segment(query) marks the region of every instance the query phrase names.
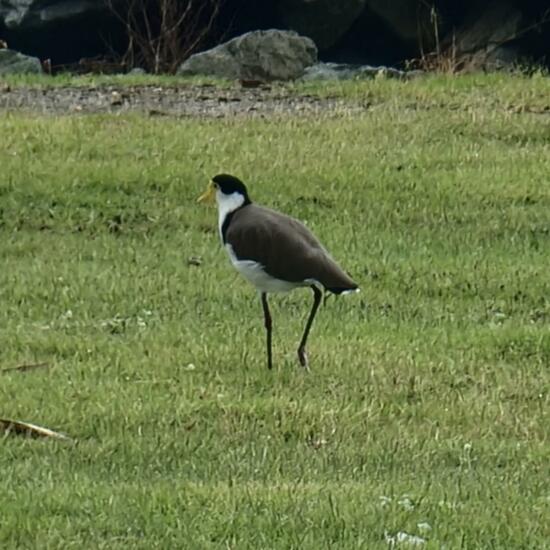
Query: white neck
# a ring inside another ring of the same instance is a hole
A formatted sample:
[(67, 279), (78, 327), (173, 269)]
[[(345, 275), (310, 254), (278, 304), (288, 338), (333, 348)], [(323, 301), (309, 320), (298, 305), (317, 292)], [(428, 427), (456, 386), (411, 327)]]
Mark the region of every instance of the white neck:
[(234, 211), (243, 205), (245, 199), (243, 195), (239, 193), (232, 193), (231, 195), (227, 195), (223, 193), (219, 190), (217, 190), (216, 197), (218, 206), (219, 222), (219, 226), (220, 238), (223, 224), (228, 214)]

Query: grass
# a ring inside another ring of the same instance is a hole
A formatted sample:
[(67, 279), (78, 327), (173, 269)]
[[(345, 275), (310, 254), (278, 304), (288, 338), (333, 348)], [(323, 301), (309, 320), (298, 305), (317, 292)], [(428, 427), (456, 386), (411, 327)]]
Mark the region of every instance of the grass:
[[(388, 548), (401, 532), (424, 538), (424, 548), (548, 548), (549, 528), (550, 202), (550, 143), (545, 111), (549, 83), (541, 78), (480, 76), (399, 83), (390, 81), (302, 86), (295, 92), (330, 94), (365, 102), (364, 115), (328, 114), (317, 118), (159, 119), (136, 115), (51, 117), (10, 113), (0, 116), (0, 304), (0, 368), (45, 361), (50, 368), (0, 373), (0, 417), (30, 421), (66, 432), (77, 440), (72, 444), (4, 436), (0, 454), (0, 545), (4, 548)], [(273, 298), (275, 371), (266, 371), (261, 308), (253, 290), (233, 272), (219, 244), (214, 212), (194, 203), (210, 176), (223, 170), (247, 180), (253, 198), (305, 220), (363, 288), (360, 295), (328, 300), (318, 315), (309, 343), (311, 375), (299, 369), (294, 352), (312, 299), (308, 290)], [(187, 261), (200, 256), (200, 267)]]
[(52, 76), (45, 74), (10, 74), (1, 76), (0, 81), (13, 86), (25, 87), (51, 88), (73, 86), (77, 87), (100, 86), (143, 86), (152, 85), (156, 86), (195, 85), (202, 85), (207, 84), (222, 87), (231, 86), (231, 81), (203, 76), (189, 76), (185, 77), (168, 75), (138, 74), (99, 74), (93, 73), (78, 75), (67, 72), (62, 72)]

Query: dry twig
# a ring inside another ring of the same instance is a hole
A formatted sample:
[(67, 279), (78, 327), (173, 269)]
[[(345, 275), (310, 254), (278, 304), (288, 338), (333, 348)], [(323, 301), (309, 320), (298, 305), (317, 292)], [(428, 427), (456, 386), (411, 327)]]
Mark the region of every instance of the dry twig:
[(128, 41), (126, 50), (120, 63), (127, 68), (141, 67), (154, 74), (165, 73), (173, 74), (184, 60), (197, 50), (212, 32), (224, 0), (105, 0), (108, 8), (124, 27)]

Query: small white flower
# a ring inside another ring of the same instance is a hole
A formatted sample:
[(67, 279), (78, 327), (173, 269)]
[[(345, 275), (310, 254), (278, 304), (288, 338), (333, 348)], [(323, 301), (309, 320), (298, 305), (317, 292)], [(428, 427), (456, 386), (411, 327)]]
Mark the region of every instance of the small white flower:
[(384, 496), (380, 496), (379, 499), (380, 500), (380, 504), (382, 507), (386, 507), (390, 505), (392, 500), (390, 497)]
[(412, 511), (415, 507), (411, 499), (407, 496), (403, 496), (398, 502), (399, 505), (407, 511)]
[(409, 534), (405, 532), (398, 532), (396, 536), (398, 543), (405, 543), (412, 546), (419, 546), (423, 545), (427, 542), (424, 538), (414, 535)]
[(73, 317), (73, 313), (71, 309), (68, 309), (66, 312), (61, 315), (61, 318), (64, 319), (70, 319)]
[(386, 532), (384, 536), (386, 541), (390, 548), (394, 548), (398, 545), (418, 546), (422, 546), (427, 542), (424, 538), (414, 535), (409, 534), (405, 532), (399, 532), (393, 536), (390, 535)]

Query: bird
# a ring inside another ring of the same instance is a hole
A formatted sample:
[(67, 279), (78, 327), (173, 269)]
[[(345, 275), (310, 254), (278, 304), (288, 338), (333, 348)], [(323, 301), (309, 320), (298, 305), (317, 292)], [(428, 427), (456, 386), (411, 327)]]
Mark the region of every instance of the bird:
[(246, 185), (238, 178), (228, 174), (217, 174), (208, 184), (205, 192), (196, 200), (201, 203), (210, 204), (217, 203), (219, 236), (234, 268), (260, 292), (266, 333), (267, 367), (272, 370), (272, 320), (267, 297), (268, 293), (287, 292), (300, 287), (310, 287), (313, 291), (313, 304), (297, 352), (300, 365), (309, 370), (309, 363), (306, 348), (307, 340), (324, 291), (339, 295), (359, 291), (359, 286), (332, 258), (320, 242), (303, 223), (282, 213), (257, 204), (251, 200)]

